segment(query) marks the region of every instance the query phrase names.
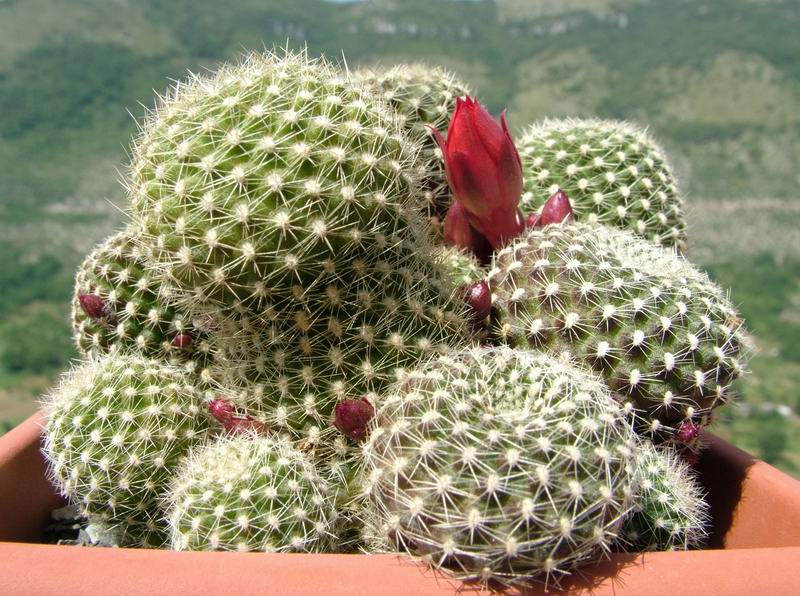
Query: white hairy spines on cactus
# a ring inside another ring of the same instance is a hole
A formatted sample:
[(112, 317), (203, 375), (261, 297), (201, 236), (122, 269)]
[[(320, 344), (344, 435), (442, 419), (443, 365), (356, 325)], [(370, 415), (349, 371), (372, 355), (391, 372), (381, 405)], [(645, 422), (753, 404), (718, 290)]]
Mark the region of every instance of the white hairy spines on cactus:
[(624, 412), (597, 378), (549, 355), (503, 348), (471, 348), (435, 359), (408, 374), (393, 388), (378, 411), (365, 448), (366, 492), (388, 538), (398, 548), (465, 579), (519, 583), (541, 574), (551, 582), (583, 560), (600, 557), (614, 541), (619, 523), (630, 506), (634, 436)]
[(111, 355), (87, 362), (63, 376), (59, 385), (48, 397), (46, 403), (45, 453), (49, 463), (51, 477), (58, 488), (90, 518), (101, 518), (108, 526), (121, 528), (125, 543), (143, 546), (160, 546), (165, 538), (159, 499), (175, 467), (181, 462), (193, 444), (205, 439), (209, 431), (209, 420), (202, 398), (180, 370), (158, 362), (131, 355)]
[(674, 439), (682, 423), (704, 426), (710, 421), (711, 409), (730, 401), (730, 385), (741, 373), (745, 349), (741, 321), (725, 294), (707, 276), (670, 250), (655, 245), (630, 232), (597, 225), (575, 223), (532, 230), (497, 252), (489, 278), (496, 313), (495, 330), (499, 337), (514, 346), (523, 346), (569, 355), (601, 374), (613, 392), (635, 410), (637, 431), (658, 442)]
[[(418, 187), (415, 177), (419, 147), (404, 135), (392, 110), (365, 88), (325, 62), (289, 52), (248, 55), (239, 65), (224, 65), (216, 74), (194, 77), (176, 86), (147, 119), (134, 148), (130, 179), (133, 218), (155, 245), (154, 265), (175, 283), (175, 299), (193, 311), (221, 309), (228, 315), (240, 306), (257, 315), (264, 314), (268, 306), (292, 300), (297, 293), (322, 292), (333, 279), (345, 284), (362, 277), (358, 264), (383, 262), (390, 268), (410, 267), (427, 252), (427, 225), (414, 209)], [(397, 248), (405, 243), (415, 245), (412, 251)]]
[(683, 201), (671, 168), (663, 151), (646, 132), (628, 122), (572, 119), (549, 119), (532, 126), (523, 133), (517, 143), (523, 165), (524, 191), (521, 206), (525, 211), (537, 211), (554, 191), (561, 189), (569, 196), (576, 219), (593, 223), (600, 223), (633, 231), (660, 245), (677, 248), (682, 253), (686, 248), (686, 226)]
[[(164, 281), (148, 269), (147, 247), (137, 240), (133, 230), (129, 229), (113, 235), (92, 250), (77, 272), (72, 304), (72, 323), (75, 342), (80, 352), (85, 355), (101, 355), (120, 350), (136, 352), (148, 357), (180, 364), (188, 370), (200, 372), (207, 362), (208, 344), (200, 325), (169, 306), (163, 295)], [(102, 313), (93, 317), (80, 302), (88, 296), (99, 298), (102, 303)]]
[(364, 69), (354, 73), (355, 78), (367, 84), (393, 108), (397, 111), (404, 130), (423, 145), (420, 163), (422, 177), (423, 195), (425, 199), (424, 212), (435, 226), (441, 222), (449, 206), (450, 195), (441, 151), (433, 136), (431, 127), (444, 135), (456, 106), (457, 98), (470, 95), (469, 88), (449, 71), (441, 67), (415, 63), (398, 65), (388, 70)]
[(487, 272), (483, 266), (478, 261), (473, 254), (461, 248), (453, 246), (438, 246), (434, 252), (434, 260), (441, 269), (445, 277), (449, 279), (450, 284), (457, 287), (463, 284), (471, 284), (484, 278)]
[(178, 550), (226, 550), (272, 552), (316, 552), (330, 550), (336, 542), (333, 533), (336, 512), (327, 485), (304, 455), (284, 439), (244, 435), (220, 438), (216, 443), (193, 449), (188, 460), (175, 477), (168, 495), (169, 522), (172, 546)]
[(688, 464), (682, 460), (675, 450), (669, 447), (656, 447), (644, 440), (636, 451), (635, 464), (638, 488), (632, 512), (623, 525), (620, 544), (627, 550), (685, 550), (702, 546), (708, 535), (709, 507), (703, 491)]

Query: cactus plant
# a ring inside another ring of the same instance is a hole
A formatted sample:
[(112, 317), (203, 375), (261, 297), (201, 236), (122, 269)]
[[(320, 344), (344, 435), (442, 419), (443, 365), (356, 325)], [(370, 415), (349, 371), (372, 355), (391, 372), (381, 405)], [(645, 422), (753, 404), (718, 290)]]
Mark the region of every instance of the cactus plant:
[(668, 249), (658, 247), (632, 233), (598, 225), (574, 223), (531, 230), (497, 253), (489, 276), (496, 316), (494, 326), (497, 338), (512, 345), (568, 354), (602, 375), (614, 394), (636, 413), (638, 431), (656, 441), (692, 439), (697, 435), (686, 430), (708, 424), (712, 409), (730, 400), (730, 384), (741, 374), (744, 341), (740, 318), (725, 295), (706, 275)]
[(685, 550), (701, 546), (708, 534), (709, 508), (701, 488), (691, 470), (674, 449), (667, 447), (656, 447), (644, 440), (636, 451), (635, 462), (638, 489), (633, 511), (623, 525), (621, 537), (625, 549), (634, 551), (649, 550)]
[(598, 378), (545, 354), (501, 348), (471, 348), (442, 356), (409, 373), (392, 390), (379, 410), (364, 450), (367, 470), (366, 492), (388, 540), (400, 548), (462, 578), (513, 584), (527, 582), (536, 576), (552, 582), (585, 559), (601, 556), (614, 540), (620, 522), (629, 507), (633, 469), (629, 464), (635, 439), (625, 415)]
[(425, 202), (423, 212), (430, 220), (437, 235), (441, 235), (441, 224), (451, 200), (441, 151), (431, 134), (431, 129), (446, 130), (458, 97), (469, 96), (469, 88), (446, 69), (418, 63), (398, 65), (388, 70), (364, 69), (355, 72), (354, 77), (371, 87), (398, 113), (402, 127), (411, 137), (421, 143), (423, 147), (419, 165), (421, 169), (422, 191)]
[(521, 155), (525, 184), (521, 207), (529, 212), (539, 210), (549, 196), (561, 189), (570, 197), (577, 220), (609, 225), (631, 230), (662, 246), (675, 247), (681, 252), (686, 251), (686, 226), (683, 201), (671, 168), (662, 150), (646, 132), (627, 122), (571, 119), (554, 119), (533, 125), (522, 134), (517, 143)]
[(330, 550), (335, 542), (333, 532), (336, 513), (330, 498), (327, 485), (304, 455), (284, 439), (254, 436), (238, 435), (221, 438), (218, 442), (193, 449), (187, 461), (177, 474), (169, 491), (167, 508), (173, 548), (179, 550), (227, 550), (273, 552), (314, 552)]
[(394, 270), (414, 266), (420, 255), (427, 255), (427, 226), (413, 208), (417, 187), (414, 177), (419, 147), (404, 136), (391, 109), (326, 62), (287, 52), (248, 55), (239, 65), (227, 65), (208, 77), (195, 77), (175, 87), (146, 120), (134, 148), (129, 182), (133, 217), (142, 233), (156, 247), (153, 266), (175, 284), (175, 299), (193, 313), (219, 309), (229, 315), (241, 306), (257, 316), (294, 301), (298, 294), (318, 304), (327, 301), (325, 290), (334, 282), (346, 284), (363, 277), (365, 264), (371, 271), (378, 265)]
[(132, 230), (125, 230), (110, 237), (91, 252), (78, 270), (72, 302), (72, 323), (75, 342), (80, 352), (85, 355), (92, 353), (100, 355), (119, 350), (136, 351), (146, 357), (183, 364), (188, 370), (202, 372), (208, 360), (208, 343), (205, 338), (205, 332), (197, 322), (189, 319), (168, 305), (162, 295), (163, 281), (147, 270), (146, 248), (137, 242)]
[(134, 355), (110, 355), (87, 362), (65, 375), (46, 401), (47, 417), (45, 451), (54, 483), (92, 519), (100, 519), (107, 527), (120, 528), (123, 543), (144, 546), (160, 546), (165, 538), (160, 519), (159, 496), (165, 490), (173, 468), (184, 458), (191, 445), (204, 439), (209, 432), (209, 421), (202, 399), (184, 374), (176, 368)]

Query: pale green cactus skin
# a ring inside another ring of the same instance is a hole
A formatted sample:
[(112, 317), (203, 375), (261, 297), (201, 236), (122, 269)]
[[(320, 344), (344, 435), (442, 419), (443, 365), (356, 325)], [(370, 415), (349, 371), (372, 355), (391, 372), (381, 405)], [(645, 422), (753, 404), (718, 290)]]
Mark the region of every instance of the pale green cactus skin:
[(336, 512), (327, 483), (319, 475), (310, 461), (288, 441), (278, 438), (241, 435), (222, 438), (217, 442), (193, 450), (188, 460), (178, 472), (170, 488), (168, 499), (169, 521), (172, 547), (177, 550), (227, 550), (263, 552), (315, 552), (330, 551), (336, 544), (335, 530)]
[(569, 197), (577, 220), (603, 224), (633, 231), (662, 246), (675, 248), (683, 254), (686, 250), (686, 227), (684, 201), (664, 152), (646, 132), (627, 122), (571, 119), (552, 119), (533, 125), (522, 134), (517, 143), (523, 166), (524, 190), (521, 206), (526, 212), (539, 211), (549, 196), (561, 188)]
[(59, 385), (48, 397), (46, 403), (47, 419), (44, 451), (49, 463), (51, 476), (57, 487), (91, 519), (99, 519), (107, 526), (121, 528), (123, 544), (148, 547), (163, 546), (165, 535), (159, 499), (169, 484), (173, 468), (183, 460), (191, 446), (206, 439), (211, 426), (204, 403), (197, 390), (177, 368), (137, 356), (114, 355), (91, 360), (63, 376)]
[(423, 196), (425, 200), (423, 212), (430, 220), (437, 235), (441, 237), (441, 223), (450, 204), (451, 198), (445, 171), (442, 153), (431, 132), (431, 127), (445, 135), (458, 98), (470, 95), (470, 89), (452, 73), (441, 67), (416, 63), (398, 65), (386, 71), (367, 69), (356, 71), (354, 77), (368, 85), (399, 114), (400, 122), (407, 134), (423, 145), (420, 161)]
[(449, 246), (442, 246), (437, 248), (434, 254), (434, 259), (448, 278), (452, 286), (457, 287), (466, 284), (471, 284), (482, 280), (488, 272), (487, 268), (480, 264), (476, 258), (465, 250), (457, 247)]
[(704, 492), (691, 469), (674, 450), (668, 447), (656, 447), (648, 442), (642, 442), (636, 453), (635, 464), (638, 481), (638, 489), (633, 511), (624, 524), (621, 534), (621, 546), (628, 551), (660, 551), (683, 550), (701, 547), (708, 535), (708, 527), (710, 522), (709, 509)]
[(419, 148), (404, 135), (391, 108), (327, 63), (301, 54), (250, 54), (239, 65), (226, 65), (213, 75), (195, 77), (175, 87), (146, 120), (134, 148), (129, 182), (133, 218), (154, 247), (154, 267), (175, 284), (175, 299), (194, 313), (209, 310), (232, 314), (240, 307), (257, 316), (294, 302), (298, 295), (315, 305), (326, 300), (325, 288), (336, 281), (345, 285), (363, 277), (362, 265), (373, 269), (382, 263), (393, 271), (427, 255), (427, 227), (414, 208), (418, 186), (414, 176)]
[(497, 253), (489, 277), (496, 317), (494, 325), (496, 337), (516, 347), (529, 347), (572, 357), (600, 374), (618, 399), (627, 403), (636, 415), (637, 431), (656, 442), (670, 441), (682, 421), (707, 426), (713, 409), (731, 400), (730, 384), (742, 373), (745, 343), (741, 321), (726, 295), (707, 276), (680, 257), (629, 232), (598, 225), (566, 224), (531, 230)]
[[(163, 280), (148, 270), (147, 248), (136, 237), (131, 229), (115, 234), (93, 249), (78, 269), (72, 303), (72, 322), (75, 344), (83, 355), (101, 355), (121, 350), (137, 352), (144, 356), (181, 365), (189, 371), (201, 374), (207, 365), (209, 346), (201, 325), (168, 305), (162, 294)], [(98, 296), (105, 302), (107, 315), (98, 321), (89, 317), (81, 307), (78, 298), (82, 293)], [(186, 334), (192, 337), (190, 346), (178, 347), (172, 344), (178, 334)]]
[(366, 492), (386, 539), (397, 547), (461, 578), (515, 584), (537, 579), (553, 582), (584, 560), (600, 557), (614, 541), (620, 523), (630, 506), (633, 476), (631, 461), (635, 438), (624, 412), (598, 378), (544, 354), (502, 347), (468, 349), (435, 359), (409, 374), (391, 390), (379, 412), (364, 451), (367, 470)]

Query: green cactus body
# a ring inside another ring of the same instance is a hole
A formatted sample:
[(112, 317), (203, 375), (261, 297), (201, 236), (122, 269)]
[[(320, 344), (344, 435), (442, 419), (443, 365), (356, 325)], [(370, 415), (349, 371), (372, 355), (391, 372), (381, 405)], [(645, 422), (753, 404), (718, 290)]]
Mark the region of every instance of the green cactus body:
[(626, 122), (569, 119), (565, 120), (546, 120), (529, 128), (517, 142), (523, 166), (524, 190), (521, 206), (527, 212), (540, 210), (547, 198), (559, 188), (569, 196), (577, 220), (608, 225), (631, 230), (660, 245), (677, 248), (681, 253), (686, 251), (686, 226), (683, 201), (671, 169), (662, 151), (645, 132)]
[(306, 457), (285, 440), (245, 435), (223, 438), (215, 443), (193, 450), (188, 460), (177, 475), (169, 493), (169, 521), (173, 548), (180, 550), (227, 550), (273, 552), (316, 552), (330, 550), (335, 542), (333, 532), (336, 512), (327, 492), (327, 485)]
[(434, 254), (434, 259), (440, 266), (452, 286), (457, 287), (464, 284), (470, 284), (479, 281), (484, 278), (487, 272), (486, 268), (482, 266), (474, 256), (463, 249), (451, 246), (442, 246), (437, 248)]
[(643, 442), (636, 452), (635, 464), (638, 480), (638, 489), (633, 511), (624, 524), (621, 534), (622, 542), (626, 550), (634, 551), (651, 550), (663, 551), (674, 550), (685, 550), (702, 546), (708, 534), (709, 506), (705, 500), (703, 491), (689, 467), (672, 448), (656, 447), (648, 442)]
[(441, 223), (449, 206), (451, 197), (448, 185), (441, 151), (433, 137), (430, 126), (444, 135), (456, 105), (456, 98), (469, 95), (469, 88), (446, 69), (422, 64), (402, 64), (385, 71), (367, 69), (358, 71), (353, 76), (373, 88), (399, 114), (401, 124), (406, 132), (423, 145), (420, 162), (423, 192), (425, 200), (424, 213), (430, 220), (441, 236)]
[(45, 451), (53, 480), (62, 492), (81, 507), (89, 519), (98, 518), (111, 527), (120, 527), (124, 535), (123, 543), (144, 546), (161, 546), (165, 537), (159, 522), (162, 515), (158, 499), (167, 486), (173, 469), (185, 456), (191, 446), (208, 435), (209, 423), (203, 401), (179, 369), (137, 356), (113, 355), (89, 361), (66, 375), (48, 398)]
[[(164, 288), (162, 280), (148, 271), (146, 250), (129, 229), (114, 235), (98, 246), (88, 255), (77, 274), (72, 303), (72, 320), (75, 342), (80, 352), (85, 355), (94, 354), (100, 355), (119, 350), (136, 351), (147, 357), (182, 365), (191, 371), (201, 372), (207, 364), (209, 346), (201, 326), (167, 305), (162, 293)], [(88, 295), (99, 297), (103, 304), (102, 317), (91, 317), (81, 305), (79, 297)], [(189, 345), (179, 345), (182, 339)]]
[[(241, 307), (258, 316), (293, 302), (298, 294), (313, 302), (325, 302), (325, 288), (332, 283), (347, 284), (362, 279), (364, 263), (372, 270), (379, 265), (393, 269), (409, 266), (429, 253), (427, 226), (413, 208), (417, 187), (414, 175), (419, 147), (404, 136), (392, 111), (369, 92), (323, 61), (310, 61), (305, 54), (249, 55), (240, 65), (223, 67), (210, 77), (197, 77), (177, 86), (147, 120), (134, 149), (130, 186), (134, 219), (156, 247), (153, 265), (175, 284), (175, 299), (193, 313), (220, 310), (228, 316)], [(399, 249), (409, 243), (414, 250)]]
[(583, 560), (595, 558), (608, 549), (630, 504), (632, 475), (631, 458), (634, 436), (623, 410), (597, 378), (545, 354), (501, 348), (473, 348), (443, 356), (410, 373), (394, 387), (376, 416), (376, 422), (365, 448), (367, 492), (387, 539), (398, 547), (462, 578), (522, 584), (538, 576), (552, 582)]
[(738, 316), (724, 294), (707, 276), (678, 256), (631, 233), (597, 225), (568, 224), (531, 231), (497, 253), (489, 279), (496, 316), (495, 331), (498, 337), (516, 347), (529, 347), (568, 355), (602, 375), (614, 394), (636, 412), (637, 430), (655, 441), (673, 440), (675, 432), (683, 422), (706, 426), (712, 409), (728, 401), (730, 385), (742, 372), (743, 332)]

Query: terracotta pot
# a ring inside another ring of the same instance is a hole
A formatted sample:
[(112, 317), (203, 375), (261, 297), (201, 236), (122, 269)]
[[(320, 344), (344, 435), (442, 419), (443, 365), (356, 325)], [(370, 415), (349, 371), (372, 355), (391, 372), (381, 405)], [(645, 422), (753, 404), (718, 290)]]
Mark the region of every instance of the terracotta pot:
[[(37, 544), (51, 510), (62, 503), (47, 480), (45, 466), (40, 453), (41, 414), (37, 414), (0, 439), (0, 542), (0, 579), (0, 593), (51, 595), (74, 594), (302, 594), (326, 596), (451, 594), (466, 587), (404, 558), (391, 555), (309, 555), (233, 553), (187, 553), (125, 549), (86, 548)], [(615, 555), (601, 564), (585, 567), (565, 587), (572, 593), (658, 595), (800, 594), (800, 483), (710, 434), (705, 436), (710, 445), (698, 465), (712, 504), (714, 524), (710, 550), (688, 552)]]

